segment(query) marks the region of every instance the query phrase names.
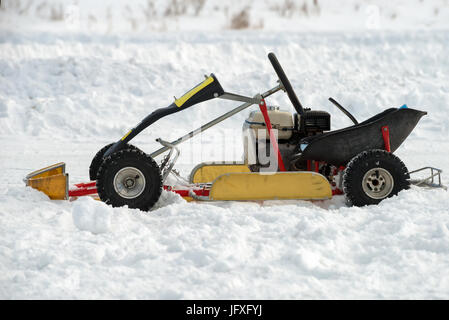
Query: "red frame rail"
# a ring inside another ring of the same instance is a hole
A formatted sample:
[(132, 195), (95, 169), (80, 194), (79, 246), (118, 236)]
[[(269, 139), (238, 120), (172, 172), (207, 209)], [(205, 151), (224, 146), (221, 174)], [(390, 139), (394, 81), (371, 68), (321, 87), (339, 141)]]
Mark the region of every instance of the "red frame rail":
[(260, 111), (262, 112), (267, 129), (269, 133), (270, 141), (273, 147), (274, 152), (277, 154), (278, 159), (278, 163), (280, 171), (286, 171), (284, 164), (278, 145), (277, 140), (272, 130), (271, 121), (268, 114), (266, 104), (264, 99), (263, 98), (259, 104)]
[(383, 126), (382, 129), (382, 136), (384, 141), (385, 149), (387, 152), (391, 152), (390, 138), (389, 127), (387, 126)]

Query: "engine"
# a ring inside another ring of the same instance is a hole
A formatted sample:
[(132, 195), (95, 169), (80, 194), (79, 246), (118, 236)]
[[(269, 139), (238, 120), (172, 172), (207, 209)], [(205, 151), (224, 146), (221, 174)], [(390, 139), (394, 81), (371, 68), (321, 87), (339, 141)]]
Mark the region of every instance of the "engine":
[[(268, 111), (272, 127), (278, 140), (278, 144), (286, 169), (290, 168), (290, 161), (293, 155), (296, 151), (302, 138), (321, 134), (326, 131), (330, 131), (330, 114), (324, 111), (313, 111), (309, 109), (305, 109), (303, 115), (293, 114), (290, 112), (281, 110), (277, 107), (269, 106)], [(270, 167), (270, 157), (272, 150), (268, 132), (261, 111), (253, 111), (245, 121), (243, 125), (244, 162), (248, 164), (252, 171), (259, 171), (261, 167)]]
[(329, 131), (331, 127), (330, 124), (330, 114), (324, 111), (319, 111), (305, 110), (304, 114), (301, 116), (296, 113), (296, 117), (299, 119), (298, 122), (299, 123), (298, 130), (303, 133), (304, 136), (309, 136), (319, 134), (325, 131)]

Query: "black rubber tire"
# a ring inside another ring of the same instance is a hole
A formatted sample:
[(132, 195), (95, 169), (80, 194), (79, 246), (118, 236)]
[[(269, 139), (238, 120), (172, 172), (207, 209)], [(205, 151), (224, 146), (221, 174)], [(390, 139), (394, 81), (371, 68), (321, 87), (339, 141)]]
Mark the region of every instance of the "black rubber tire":
[[(410, 185), (408, 170), (404, 163), (399, 158), (393, 154), (384, 150), (376, 149), (362, 152), (350, 160), (343, 174), (343, 186), (346, 200), (349, 205), (357, 206), (361, 207), (367, 205), (377, 204), (386, 198), (388, 198), (398, 194), (402, 190), (409, 189)], [(389, 194), (380, 199), (375, 199), (369, 196), (363, 189), (362, 184), (363, 178), (368, 171), (375, 168), (381, 168), (387, 171), (393, 179), (393, 188)]]
[[(96, 175), (97, 177), (98, 170), (103, 161), (103, 157), (104, 153), (115, 143), (110, 143), (98, 151), (92, 160), (89, 169), (89, 177), (91, 181), (97, 180), (96, 179)], [(138, 148), (130, 144), (126, 144), (126, 148), (131, 149), (137, 150), (141, 151)]]
[[(150, 156), (139, 150), (130, 148), (117, 151), (106, 158), (102, 163), (97, 173), (96, 182), (97, 191), (99, 196), (102, 201), (114, 207), (118, 207), (126, 205), (130, 208), (137, 208), (143, 211), (149, 211), (158, 200), (162, 192), (162, 179), (160, 169), (156, 162)], [(146, 183), (142, 193), (138, 196), (132, 199), (123, 198), (115, 191), (114, 184), (114, 178), (117, 172), (126, 167), (132, 167), (140, 170), (145, 178)]]

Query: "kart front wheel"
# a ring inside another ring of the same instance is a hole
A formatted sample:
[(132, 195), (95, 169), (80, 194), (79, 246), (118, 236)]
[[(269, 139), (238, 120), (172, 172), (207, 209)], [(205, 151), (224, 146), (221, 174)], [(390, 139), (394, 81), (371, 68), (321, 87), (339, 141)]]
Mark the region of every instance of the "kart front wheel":
[(160, 169), (156, 163), (150, 156), (139, 150), (131, 148), (127, 148), (118, 151), (105, 158), (98, 171), (96, 183), (98, 195), (102, 201), (115, 207), (125, 206), (126, 205), (130, 208), (137, 208), (143, 211), (147, 211), (151, 209), (158, 200), (162, 191), (162, 181)]
[(358, 206), (377, 204), (383, 200), (398, 194), (401, 190), (408, 189), (410, 185), (408, 171), (404, 163), (395, 155), (384, 150), (377, 149), (362, 152), (353, 158), (348, 164), (343, 175), (343, 186), (347, 202), (351, 205)]
[[(97, 177), (98, 170), (103, 161), (103, 156), (106, 152), (114, 143), (110, 143), (98, 151), (92, 160), (89, 169), (89, 176), (91, 181), (96, 181)], [(125, 144), (125, 148), (139, 150), (140, 152), (140, 149), (139, 149), (133, 145), (129, 144)]]

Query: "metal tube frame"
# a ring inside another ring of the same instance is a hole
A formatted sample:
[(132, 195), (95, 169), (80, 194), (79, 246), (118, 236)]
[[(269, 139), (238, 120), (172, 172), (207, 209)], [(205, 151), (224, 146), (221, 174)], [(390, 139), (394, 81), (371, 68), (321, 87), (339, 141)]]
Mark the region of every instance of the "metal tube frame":
[[(228, 112), (205, 124), (199, 128), (185, 135), (170, 143), (173, 147), (189, 139), (211, 127), (242, 111), (247, 108), (251, 106), (260, 102), (260, 100), (265, 98), (271, 95), (280, 90), (285, 90), (282, 84), (280, 82), (277, 86), (261, 94), (254, 95), (254, 98), (250, 98), (233, 94), (227, 93), (222, 98), (227, 100), (238, 101), (244, 101), (245, 103), (234, 109)], [(154, 158), (161, 154), (170, 149), (167, 145), (150, 154), (151, 157)], [(242, 98), (238, 100), (240, 96)]]
[[(442, 171), (443, 170), (432, 167), (424, 167), (413, 171), (409, 171), (409, 175), (429, 169), (431, 173), (429, 174), (431, 175), (426, 178), (425, 178), (417, 180), (410, 180), (411, 184), (418, 186), (424, 185), (430, 187), (434, 187), (446, 189), (448, 188), (442, 184), (441, 175)], [(434, 182), (436, 177), (438, 177), (438, 183)]]
[[(164, 164), (160, 167), (162, 174), (162, 182), (163, 184), (172, 170), (180, 154), (180, 152), (178, 148), (174, 145), (168, 142), (163, 140), (159, 138), (155, 140), (157, 141), (165, 147), (169, 148), (171, 150), (170, 151), (166, 158), (166, 161), (163, 161)], [(172, 156), (175, 151), (176, 153), (175, 155), (172, 159)]]

